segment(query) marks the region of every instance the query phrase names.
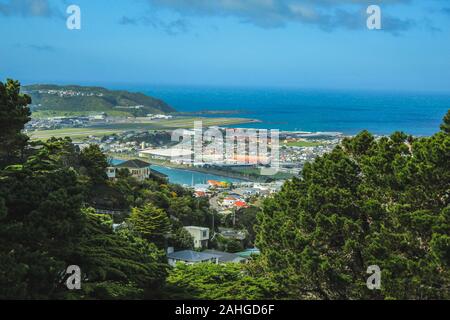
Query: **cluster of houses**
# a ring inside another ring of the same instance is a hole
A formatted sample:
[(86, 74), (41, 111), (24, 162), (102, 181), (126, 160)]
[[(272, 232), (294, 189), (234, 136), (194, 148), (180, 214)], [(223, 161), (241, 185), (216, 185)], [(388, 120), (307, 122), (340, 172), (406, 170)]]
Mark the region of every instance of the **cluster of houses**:
[[(184, 228), (192, 237), (194, 246), (194, 250), (188, 250), (176, 251), (172, 248), (167, 248), (167, 257), (169, 265), (174, 266), (178, 263), (192, 264), (203, 263), (212, 263), (216, 264), (229, 263), (246, 263), (251, 256), (259, 254), (259, 250), (255, 248), (236, 253), (231, 253), (208, 249), (210, 240), (212, 239), (210, 229), (206, 227), (196, 226), (185, 226)], [(224, 211), (248, 207), (247, 199), (255, 195), (260, 195), (270, 194), (271, 190), (269, 185), (263, 185), (248, 183), (247, 185), (243, 184), (236, 188), (228, 183), (214, 180), (209, 180), (207, 184), (193, 186), (195, 197), (206, 197), (218, 199), (217, 204)], [(158, 172), (151, 169), (150, 164), (139, 159), (135, 159), (114, 164), (107, 168), (107, 174), (110, 179), (115, 179), (120, 169), (127, 169), (132, 176), (141, 181), (152, 175), (165, 176)], [(245, 232), (227, 228), (219, 228), (219, 234), (227, 239), (244, 240), (247, 236)]]
[[(220, 208), (216, 208), (223, 212), (229, 210), (234, 209), (249, 208), (247, 201), (249, 193), (256, 193), (257, 191), (249, 188), (245, 190), (237, 189), (242, 191), (240, 194), (231, 192), (232, 185), (225, 181), (208, 180), (207, 184), (201, 184), (193, 186), (194, 192), (194, 196), (198, 198), (211, 198), (215, 196), (219, 199), (217, 203)], [(248, 193), (244, 193), (247, 191)]]
[(121, 154), (131, 154), (136, 151), (139, 147), (139, 144), (135, 141), (120, 141), (118, 137), (114, 136), (111, 136), (102, 142), (100, 142), (100, 146), (102, 150), (102, 151), (107, 152)]
[(190, 265), (200, 263), (211, 263), (215, 264), (230, 263), (246, 263), (251, 256), (259, 254), (259, 249), (248, 249), (242, 252), (234, 253), (222, 252), (222, 251), (206, 249), (210, 238), (210, 232), (209, 228), (192, 226), (188, 226), (183, 228), (188, 231), (194, 240), (194, 246), (196, 250), (184, 250), (175, 252), (172, 247), (167, 249), (167, 256), (169, 265), (174, 266), (178, 263), (184, 263)]
[[(238, 253), (230, 253), (214, 250), (206, 250), (202, 252), (195, 251), (191, 250), (186, 250), (175, 252), (169, 250), (167, 256), (169, 265), (174, 266), (178, 263), (184, 263), (189, 265), (201, 263), (211, 263), (215, 264), (232, 263), (246, 263), (249, 257), (246, 252)], [(254, 253), (255, 255), (258, 253)]]
[(239, 209), (242, 208), (246, 208), (249, 206), (248, 205), (245, 200), (238, 196), (234, 195), (232, 196), (227, 196), (226, 199), (225, 197), (221, 203), (223, 207), (228, 209), (233, 208)]
[(87, 116), (63, 116), (43, 118), (34, 118), (29, 122), (25, 125), (25, 130), (29, 131), (42, 130), (53, 130), (65, 128), (82, 128), (87, 127), (93, 124), (99, 124), (97, 123), (105, 122), (107, 117), (105, 113), (100, 113), (102, 114), (98, 114)]
[(57, 95), (60, 97), (70, 97), (83, 96), (90, 97), (95, 96), (102, 97), (104, 94), (100, 92), (86, 92), (71, 90), (59, 90), (51, 89), (49, 90), (35, 90), (40, 94)]
[(270, 183), (242, 182), (232, 185), (226, 182), (222, 182), (211, 180), (206, 184), (198, 184), (193, 186), (194, 196), (198, 198), (209, 198), (211, 205), (217, 209), (219, 213), (226, 214), (231, 213), (232, 211), (244, 208), (248, 208), (251, 202), (256, 198), (262, 197), (263, 198), (278, 191), (283, 183), (278, 181)]

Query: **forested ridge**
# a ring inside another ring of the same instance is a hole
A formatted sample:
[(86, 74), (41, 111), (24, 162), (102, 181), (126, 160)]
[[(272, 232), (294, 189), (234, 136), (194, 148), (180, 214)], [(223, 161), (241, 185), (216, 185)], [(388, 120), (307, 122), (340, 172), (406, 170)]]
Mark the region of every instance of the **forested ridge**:
[[(107, 158), (95, 144), (80, 151), (69, 139), (51, 139), (45, 142), (30, 142), (21, 131), (30, 118), (29, 106), (31, 98), (20, 93), (20, 83), (7, 79), (0, 87), (0, 299), (169, 299), (173, 298), (216, 299), (450, 299), (450, 110), (445, 116), (440, 131), (431, 137), (415, 138), (399, 132), (379, 139), (364, 131), (355, 137), (347, 139), (333, 151), (306, 165), (301, 176), (288, 181), (279, 193), (265, 201), (253, 228), (261, 255), (246, 265), (227, 264), (169, 267), (164, 250), (167, 244), (179, 249), (193, 248), (192, 239), (182, 227), (186, 225), (210, 226), (214, 213), (210, 208), (207, 200), (194, 198), (191, 192), (157, 177), (139, 183), (124, 170), (114, 182), (106, 178)], [(79, 265), (83, 275), (81, 290), (67, 290), (65, 269), (70, 265)], [(378, 265), (382, 272), (381, 290), (369, 290), (366, 285), (367, 269), (369, 265)], [(119, 209), (131, 213), (120, 218), (96, 213), (96, 207)]]

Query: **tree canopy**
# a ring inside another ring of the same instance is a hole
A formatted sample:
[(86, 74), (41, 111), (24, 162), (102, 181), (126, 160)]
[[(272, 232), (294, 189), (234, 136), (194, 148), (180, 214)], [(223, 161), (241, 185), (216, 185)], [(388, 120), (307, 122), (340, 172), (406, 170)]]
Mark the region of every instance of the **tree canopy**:
[[(167, 244), (183, 250), (193, 247), (192, 236), (182, 227), (187, 225), (210, 226), (215, 214), (209, 207), (208, 200), (195, 198), (191, 191), (156, 177), (141, 182), (126, 174), (120, 174), (114, 182), (106, 179), (107, 160), (99, 147), (94, 145), (81, 150), (68, 138), (60, 139), (53, 138), (43, 142), (30, 142), (22, 131), (29, 118), (29, 97), (21, 94), (19, 82), (10, 80), (0, 84), (0, 248), (0, 299), (147, 299), (170, 298), (209, 299), (258, 299), (275, 298), (310, 299), (450, 299), (450, 110), (445, 117), (440, 131), (431, 137), (414, 138), (398, 131), (388, 137), (377, 138), (366, 131), (346, 140), (332, 151), (305, 165), (301, 177), (287, 181), (279, 193), (265, 200), (262, 210), (252, 208), (237, 213), (237, 226), (247, 229), (261, 252), (261, 256), (246, 265), (236, 264), (213, 265), (209, 264), (168, 266), (164, 250)], [(65, 269), (72, 264), (80, 266), (83, 278), (81, 290), (69, 291), (65, 285)], [(378, 265), (382, 273), (381, 290), (369, 290), (366, 285), (367, 267)], [(125, 212), (124, 216), (98, 215), (99, 209), (118, 209)], [(228, 251), (237, 251), (242, 248), (231, 244)], [(257, 225), (251, 224), (256, 215)]]
[(31, 112), (27, 106), (31, 103), (31, 98), (28, 96), (20, 93), (20, 82), (9, 79), (4, 83), (0, 81), (0, 168), (1, 168), (8, 164), (12, 163), (19, 158), (21, 158), (24, 149), (27, 143), (28, 137), (20, 131), (24, 129), (24, 126), (30, 119)]
[(169, 274), (167, 281), (170, 289), (173, 290), (172, 297), (183, 299), (199, 299), (242, 300), (258, 300), (271, 298), (275, 286), (270, 280), (263, 277), (256, 277), (247, 272), (244, 265), (233, 263), (225, 264), (197, 264), (192, 266), (180, 264), (173, 270)]
[[(27, 139), (22, 139), (23, 124), (27, 121), (29, 99), (19, 93), (19, 83), (9, 80), (6, 85), (0, 82), (1, 117), (0, 121), (6, 124), (5, 130), (0, 132), (6, 140), (0, 143), (0, 154), (5, 167), (0, 169), (0, 299), (133, 299), (158, 298), (164, 285), (168, 267), (164, 252), (158, 249), (155, 244), (137, 235), (129, 229), (114, 230), (112, 217), (106, 215), (99, 215), (90, 207), (90, 194), (101, 184), (108, 184), (105, 178), (106, 158), (97, 146), (91, 146), (81, 151), (73, 145), (70, 139), (50, 139), (45, 142), (26, 143)], [(66, 270), (69, 265), (78, 265), (83, 273), (82, 290), (71, 291), (65, 286)], [(28, 151), (20, 157), (14, 152), (26, 147)], [(27, 145), (21, 145), (17, 142), (23, 141)], [(116, 189), (114, 185), (108, 188)]]
[[(450, 112), (446, 115), (441, 131), (430, 137), (413, 139), (400, 132), (376, 140), (369, 132), (363, 132), (351, 139), (347, 139), (331, 153), (325, 155), (306, 165), (300, 178), (287, 182), (280, 193), (265, 202), (262, 212), (258, 214), (257, 245), (261, 250), (260, 265), (267, 274), (273, 275), (275, 282), (280, 284), (280, 297), (324, 299), (352, 299), (369, 298), (392, 299), (436, 299), (449, 298), (450, 288), (449, 266), (450, 262), (450, 208), (449, 204), (450, 188), (450, 133), (447, 129)], [(382, 290), (369, 291), (366, 286), (367, 268), (371, 265), (378, 265), (382, 272)]]

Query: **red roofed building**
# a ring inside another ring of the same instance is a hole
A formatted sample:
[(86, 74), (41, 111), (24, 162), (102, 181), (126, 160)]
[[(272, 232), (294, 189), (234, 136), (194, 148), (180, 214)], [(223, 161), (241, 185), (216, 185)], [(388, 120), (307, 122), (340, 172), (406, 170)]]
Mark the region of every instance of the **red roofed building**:
[(229, 207), (234, 205), (237, 200), (236, 198), (229, 196), (231, 197), (227, 197), (222, 201), (223, 205)]
[(203, 197), (207, 197), (207, 196), (206, 192), (200, 191), (196, 191), (194, 194), (195, 197), (199, 198)]
[(208, 185), (209, 185), (214, 188), (225, 188), (229, 187), (229, 183), (224, 181), (220, 182), (220, 181), (213, 180), (209, 180), (207, 181)]
[(240, 208), (248, 208), (248, 206), (246, 202), (242, 201), (236, 201), (234, 204), (235, 207)]

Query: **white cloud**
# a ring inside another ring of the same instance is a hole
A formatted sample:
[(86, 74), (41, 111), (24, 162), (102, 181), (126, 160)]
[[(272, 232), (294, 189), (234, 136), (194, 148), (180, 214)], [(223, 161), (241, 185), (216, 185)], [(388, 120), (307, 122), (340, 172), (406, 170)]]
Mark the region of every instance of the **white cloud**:
[[(369, 4), (381, 4), (385, 5), (398, 4), (409, 4), (411, 0), (245, 0), (146, 0), (152, 7), (173, 10), (184, 16), (226, 16), (235, 17), (244, 22), (253, 24), (265, 28), (282, 27), (289, 23), (300, 23), (316, 25), (325, 30), (331, 30), (339, 27), (353, 29), (358, 25), (364, 28), (366, 16), (362, 15)], [(409, 29), (413, 24), (409, 21), (389, 16), (390, 32)]]
[(55, 12), (48, 0), (9, 0), (0, 2), (0, 14), (7, 16), (12, 16), (17, 15), (27, 17), (27, 16), (48, 17), (54, 16)]

